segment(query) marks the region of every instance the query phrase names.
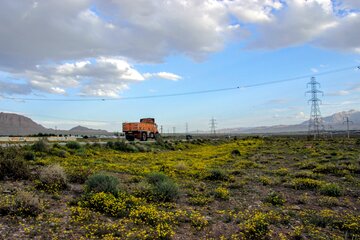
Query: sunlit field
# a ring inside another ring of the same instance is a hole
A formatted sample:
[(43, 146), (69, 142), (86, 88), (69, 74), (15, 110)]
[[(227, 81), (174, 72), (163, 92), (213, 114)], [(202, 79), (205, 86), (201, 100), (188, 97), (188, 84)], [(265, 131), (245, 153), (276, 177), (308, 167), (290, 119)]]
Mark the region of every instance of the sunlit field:
[(76, 142), (71, 142), (64, 146), (42, 142), (23, 147), (0, 148), (0, 239), (282, 239), (360, 239), (360, 140), (339, 138), (316, 141), (309, 141), (301, 137), (249, 137), (243, 138), (181, 141), (169, 140), (149, 144), (117, 142), (110, 142), (105, 145), (96, 144), (80, 145)]

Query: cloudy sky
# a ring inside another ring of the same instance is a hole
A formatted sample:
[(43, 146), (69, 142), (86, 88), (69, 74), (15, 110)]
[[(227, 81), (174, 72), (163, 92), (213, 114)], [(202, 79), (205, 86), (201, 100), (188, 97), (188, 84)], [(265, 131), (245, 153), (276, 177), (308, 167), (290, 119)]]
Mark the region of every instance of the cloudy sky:
[[(184, 131), (187, 121), (191, 130), (208, 130), (210, 117), (216, 118), (219, 128), (298, 123), (305, 120), (310, 113), (305, 94), (307, 79), (222, 92), (159, 98), (135, 99), (140, 96), (162, 95), (236, 87), (320, 73), (360, 64), (360, 0), (354, 0), (61, 0), (1, 0), (0, 8), (0, 111), (20, 113), (28, 116), (48, 127), (68, 128), (80, 124), (90, 127), (111, 130), (121, 130), (121, 121), (136, 121), (142, 117), (155, 117), (165, 131), (175, 126), (178, 131)], [(360, 71), (352, 70), (317, 76), (324, 92), (322, 111), (325, 116), (338, 111), (360, 108)], [(109, 101), (86, 101), (92, 99), (113, 99)], [(59, 101), (34, 101), (34, 99), (63, 100)]]

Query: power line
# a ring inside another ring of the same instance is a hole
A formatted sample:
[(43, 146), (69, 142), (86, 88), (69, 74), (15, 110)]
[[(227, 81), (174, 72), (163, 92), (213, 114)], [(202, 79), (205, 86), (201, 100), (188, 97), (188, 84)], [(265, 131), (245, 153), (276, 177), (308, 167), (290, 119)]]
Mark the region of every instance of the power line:
[(307, 78), (314, 76), (319, 76), (331, 74), (350, 70), (355, 69), (360, 69), (360, 66), (353, 66), (349, 67), (341, 68), (314, 74), (300, 76), (278, 80), (271, 81), (245, 85), (241, 86), (237, 86), (225, 88), (212, 89), (195, 91), (186, 92), (155, 95), (141, 96), (130, 97), (112, 98), (83, 98), (63, 99), (55, 98), (51, 99), (45, 98), (25, 98), (13, 97), (1, 96), (2, 98), (10, 100), (23, 101), (41, 101), (64, 102), (82, 102), (105, 101), (119, 101), (128, 100), (145, 99), (160, 98), (181, 96), (194, 95), (204, 94), (211, 93), (229, 91), (256, 87), (275, 84), (294, 81)]

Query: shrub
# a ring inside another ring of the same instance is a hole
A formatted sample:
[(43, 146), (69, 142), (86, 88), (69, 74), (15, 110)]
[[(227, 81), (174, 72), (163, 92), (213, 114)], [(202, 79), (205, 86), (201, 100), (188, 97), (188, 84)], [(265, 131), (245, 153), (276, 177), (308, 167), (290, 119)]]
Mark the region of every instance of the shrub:
[(323, 183), (322, 181), (306, 178), (298, 178), (293, 181), (293, 187), (298, 190), (301, 189), (308, 189), (313, 190), (318, 188), (323, 185)]
[(276, 170), (275, 169), (274, 173), (280, 176), (285, 176), (289, 173), (289, 169), (285, 168), (280, 168)]
[(129, 144), (124, 141), (116, 141), (118, 142), (114, 142), (112, 146), (113, 149), (118, 151), (127, 152), (136, 152), (139, 150), (136, 147), (130, 144)]
[(269, 227), (272, 223), (278, 221), (278, 217), (274, 215), (275, 214), (271, 212), (267, 213), (256, 210), (255, 212), (251, 212), (247, 211), (241, 214), (241, 218), (243, 218), (243, 222), (239, 224), (241, 231), (241, 235), (244, 236), (240, 239), (268, 239), (268, 234), (270, 230)]
[(165, 174), (157, 172), (153, 172), (153, 173), (148, 174), (146, 178), (148, 183), (151, 185), (151, 193), (153, 200), (164, 201), (172, 201), (176, 199), (178, 197), (179, 191), (177, 184)]
[(119, 181), (116, 177), (103, 173), (97, 173), (97, 174), (90, 176), (86, 182), (86, 191), (91, 192), (100, 193), (98, 192), (111, 193), (116, 196), (118, 196), (117, 195), (119, 191)]
[(31, 146), (32, 150), (36, 151), (37, 152), (47, 152), (49, 149), (49, 144), (44, 140), (39, 140), (39, 141), (35, 143)]
[(39, 181), (38, 187), (42, 189), (46, 190), (50, 192), (56, 192), (60, 190), (66, 189), (67, 185), (67, 180), (65, 172), (63, 168), (58, 164), (53, 164), (55, 165), (50, 165), (45, 167), (40, 171), (39, 176)]
[(169, 177), (163, 173), (159, 172), (151, 172), (153, 173), (149, 173), (146, 177), (148, 183), (153, 184), (157, 184), (161, 182), (165, 181), (169, 179)]
[(192, 211), (191, 213), (190, 211), (189, 217), (192, 228), (193, 227), (197, 230), (199, 231), (206, 227), (209, 223), (207, 219), (198, 212), (196, 211)]
[(75, 141), (70, 141), (72, 142), (67, 142), (66, 145), (67, 148), (76, 150), (81, 148), (81, 147), (80, 143)]
[(223, 181), (228, 179), (228, 175), (227, 174), (224, 170), (220, 169), (212, 169), (211, 171), (210, 169), (208, 176), (206, 176), (206, 179), (209, 180), (218, 180)]
[(35, 159), (35, 155), (32, 151), (28, 151), (24, 153), (24, 159), (30, 161), (36, 160)]
[(286, 200), (285, 200), (284, 196), (280, 193), (274, 192), (276, 191), (271, 191), (267, 196), (265, 199), (265, 202), (269, 203), (275, 206), (280, 206), (284, 204)]
[(207, 205), (214, 200), (212, 199), (214, 198), (210, 198), (202, 195), (197, 195), (189, 198), (189, 203), (192, 205), (199, 206), (203, 206)]
[(0, 213), (5, 215), (6, 214), (24, 216), (36, 216), (43, 211), (43, 205), (42, 203), (37, 196), (31, 193), (23, 191), (19, 191), (15, 196), (6, 196), (1, 198), (0, 201)]
[(259, 180), (264, 186), (269, 185), (271, 185), (273, 183), (271, 179), (265, 176), (261, 176), (260, 175)]
[(117, 198), (112, 193), (99, 192), (89, 195), (85, 200), (79, 203), (84, 207), (87, 207), (97, 211), (102, 212), (115, 217), (124, 217), (128, 216), (132, 208), (136, 208), (142, 204), (143, 204), (143, 200), (123, 193), (119, 193)]
[(336, 197), (324, 196), (325, 197), (321, 197), (318, 199), (320, 206), (331, 207), (333, 207), (341, 205), (340, 201)]
[(52, 150), (52, 154), (59, 157), (64, 158), (68, 157), (67, 156), (67, 151), (65, 150), (63, 150), (55, 148), (55, 149)]
[(321, 177), (321, 174), (317, 174), (312, 172), (313, 171), (308, 171), (304, 170), (306, 171), (300, 171), (294, 174), (294, 177), (297, 178), (306, 178), (317, 179)]
[(239, 150), (235, 149), (236, 150), (232, 150), (231, 155), (234, 157), (241, 156), (241, 154)]
[(67, 174), (67, 178), (69, 182), (74, 183), (84, 184), (87, 181), (88, 177), (92, 174), (92, 170), (90, 169), (80, 169), (76, 168), (78, 169), (72, 169), (66, 172)]
[(332, 183), (328, 183), (330, 184), (326, 184), (320, 187), (320, 193), (324, 195), (333, 197), (337, 197), (342, 195), (342, 192), (340, 186), (337, 186), (339, 185)]
[(17, 153), (19, 151), (15, 148), (8, 148), (0, 152), (0, 179), (10, 178), (11, 179), (27, 179), (30, 175), (30, 171), (28, 165), (24, 160), (20, 159)]
[(113, 142), (110, 141), (106, 143), (106, 147), (109, 148), (111, 148), (111, 150), (114, 146), (114, 142)]
[(214, 194), (217, 199), (223, 200), (227, 200), (231, 197), (230, 196), (229, 190), (223, 187), (219, 187), (215, 189)]

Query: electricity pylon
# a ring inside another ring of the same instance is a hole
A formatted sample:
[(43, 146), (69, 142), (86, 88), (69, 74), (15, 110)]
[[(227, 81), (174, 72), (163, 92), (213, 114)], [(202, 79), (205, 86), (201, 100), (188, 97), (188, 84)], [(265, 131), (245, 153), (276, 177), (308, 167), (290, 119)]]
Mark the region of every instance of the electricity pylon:
[(322, 91), (318, 90), (319, 87), (320, 89), (320, 83), (316, 81), (315, 77), (312, 77), (310, 82), (307, 85), (308, 88), (310, 85), (310, 90), (305, 93), (312, 95), (308, 102), (311, 103), (311, 110), (309, 123), (308, 134), (314, 138), (314, 140), (318, 139), (324, 132), (325, 131), (322, 118), (321, 115), (320, 107), (321, 101), (318, 97), (318, 93), (324, 95)]

